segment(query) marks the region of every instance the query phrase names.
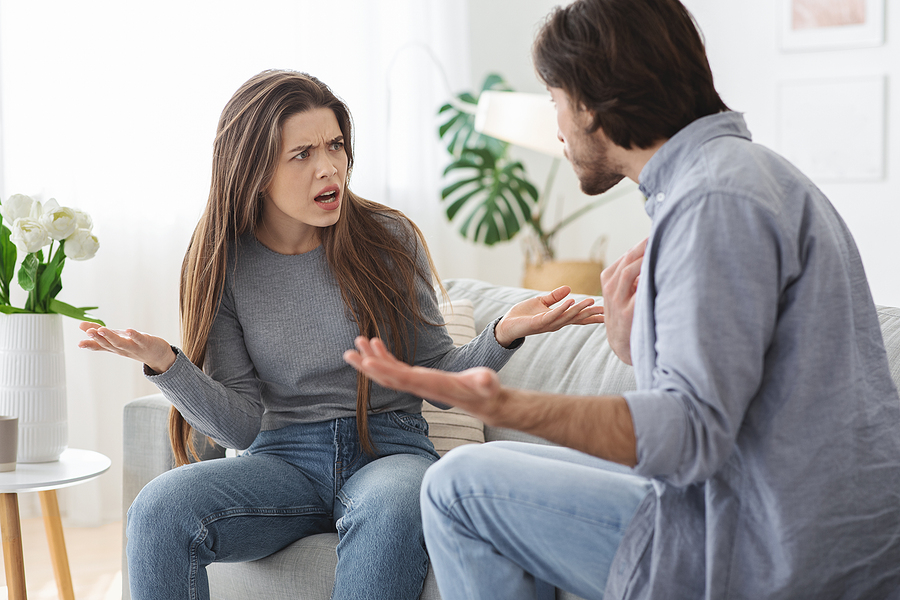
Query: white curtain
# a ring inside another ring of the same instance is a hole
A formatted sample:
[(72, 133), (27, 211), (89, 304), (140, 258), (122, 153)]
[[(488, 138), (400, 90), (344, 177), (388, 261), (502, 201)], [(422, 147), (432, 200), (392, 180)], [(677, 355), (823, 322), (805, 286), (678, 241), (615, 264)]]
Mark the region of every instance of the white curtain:
[[(438, 183), (444, 156), (436, 138), (436, 109), (450, 92), (469, 88), (466, 0), (260, 0), (256, 2), (211, 0), (128, 3), (113, 0), (12, 2), (0, 1), (0, 134), (2, 138), (0, 199), (19, 192), (83, 209), (92, 215), (102, 248), (94, 260), (66, 265), (60, 299), (71, 304), (100, 306), (96, 314), (113, 327), (134, 327), (179, 343), (177, 307), (178, 274), (184, 249), (207, 197), (213, 134), (221, 108), (242, 82), (265, 68), (289, 68), (308, 72), (324, 80), (349, 104), (356, 126), (356, 164), (351, 185), (358, 194), (402, 209), (423, 227), (434, 250), (458, 243), (438, 209)], [(70, 447), (93, 449), (112, 457), (112, 470), (93, 482), (60, 491), (60, 501), (67, 524), (92, 525), (121, 519), (122, 407), (128, 400), (156, 390), (142, 378), (138, 364), (115, 356), (79, 351), (77, 323), (65, 323)], [(436, 251), (439, 269), (458, 270), (458, 254), (449, 268), (448, 254)], [(37, 514), (36, 502), (26, 497), (22, 503), (23, 515)]]

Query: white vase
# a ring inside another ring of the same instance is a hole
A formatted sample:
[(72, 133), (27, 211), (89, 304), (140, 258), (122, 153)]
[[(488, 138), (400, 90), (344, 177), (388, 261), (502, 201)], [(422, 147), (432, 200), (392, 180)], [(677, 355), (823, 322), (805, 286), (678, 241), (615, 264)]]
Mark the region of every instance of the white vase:
[(61, 316), (56, 314), (0, 314), (0, 415), (17, 416), (19, 424), (17, 461), (21, 463), (53, 462), (67, 449), (68, 438), (64, 348)]

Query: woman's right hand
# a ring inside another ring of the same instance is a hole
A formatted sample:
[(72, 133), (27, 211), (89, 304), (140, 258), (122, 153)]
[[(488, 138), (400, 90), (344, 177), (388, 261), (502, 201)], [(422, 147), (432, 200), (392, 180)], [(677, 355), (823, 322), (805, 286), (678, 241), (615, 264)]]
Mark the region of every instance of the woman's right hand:
[(145, 364), (156, 373), (163, 373), (175, 363), (176, 355), (169, 344), (164, 339), (131, 329), (121, 330), (115, 330), (104, 327), (99, 327), (96, 323), (82, 322), (79, 327), (88, 337), (78, 343), (79, 348), (97, 351), (105, 351), (139, 361)]

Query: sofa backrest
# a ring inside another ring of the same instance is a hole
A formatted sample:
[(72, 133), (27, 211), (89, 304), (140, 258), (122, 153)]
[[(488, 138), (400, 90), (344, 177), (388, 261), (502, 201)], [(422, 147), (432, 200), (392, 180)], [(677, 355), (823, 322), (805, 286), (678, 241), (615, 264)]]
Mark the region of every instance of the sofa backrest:
[[(513, 387), (576, 395), (618, 394), (636, 387), (632, 368), (617, 358), (607, 343), (605, 326), (601, 325), (567, 326), (556, 332), (532, 336), (499, 373), (502, 384)], [(449, 279), (444, 282), (451, 300), (468, 299), (474, 303), (475, 330), (480, 331), (492, 321), (506, 313), (516, 303), (534, 297), (538, 292), (520, 288), (498, 286), (472, 279)], [(486, 426), (485, 440), (508, 439), (528, 441), (542, 441), (522, 433)], [(573, 295), (577, 300), (586, 296)]]
[[(618, 394), (636, 388), (632, 368), (618, 359), (608, 345), (604, 325), (568, 326), (556, 332), (531, 337), (499, 373), (502, 384), (514, 387), (575, 395)], [(449, 279), (443, 282), (451, 299), (470, 299), (474, 306), (475, 329), (480, 331), (493, 320), (506, 313), (514, 304), (535, 296), (538, 292), (519, 288), (498, 286), (472, 279)], [(896, 387), (900, 390), (900, 308), (877, 306), (877, 310), (892, 376)], [(543, 441), (523, 433), (486, 426), (485, 440), (508, 439), (534, 441)], [(586, 296), (573, 295), (577, 300)]]
[(896, 387), (900, 390), (900, 308), (884, 306), (877, 306), (877, 311), (892, 377)]

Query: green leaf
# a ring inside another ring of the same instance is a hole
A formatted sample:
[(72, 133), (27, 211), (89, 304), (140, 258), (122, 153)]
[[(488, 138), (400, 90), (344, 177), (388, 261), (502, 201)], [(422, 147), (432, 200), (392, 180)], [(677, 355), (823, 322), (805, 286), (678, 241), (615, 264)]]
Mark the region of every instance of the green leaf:
[(37, 272), (40, 262), (35, 253), (29, 253), (23, 261), (18, 274), (18, 283), (24, 290), (30, 292), (35, 289)]
[(444, 188), (441, 193), (443, 199), (445, 199), (449, 196), (453, 194), (456, 190), (466, 185), (478, 182), (480, 179), (480, 177), (475, 177), (473, 178), (460, 180)]
[(451, 220), (455, 217), (457, 212), (475, 195), (482, 191), (481, 187), (477, 187), (458, 198), (447, 208), (446, 213), (449, 220)]
[(514, 185), (510, 184), (509, 190), (515, 199), (522, 214), (523, 220), (527, 221), (531, 221), (531, 207), (522, 195), (518, 184)]
[(2, 218), (0, 218), (0, 302), (9, 303), (9, 286), (13, 277), (17, 255), (17, 249), (10, 239), (10, 230), (2, 225)]
[[(477, 104), (477, 97), (465, 91), (455, 97), (457, 101), (444, 104), (438, 112), (443, 118), (438, 133), (454, 159), (443, 171), (445, 185), (441, 190), (441, 198), (449, 203), (446, 213), (449, 220), (463, 219), (458, 231), (465, 237), (487, 245), (512, 239), (530, 220), (539, 195), (536, 187), (527, 178), (524, 166), (507, 158), (508, 143), (474, 131), (474, 115), (460, 107), (460, 103)], [(480, 92), (490, 90), (513, 91), (499, 74), (493, 73), (485, 77)]]
[(447, 132), (451, 127), (458, 122), (462, 115), (459, 113), (453, 116), (439, 128), (439, 137), (443, 138)]
[(51, 260), (44, 268), (39, 269), (39, 278), (37, 284), (37, 297), (38, 303), (42, 306), (47, 307), (50, 300), (54, 298), (62, 290), (61, 276), (63, 268), (65, 265), (66, 256), (64, 250), (64, 241), (61, 241), (59, 246), (56, 251)]
[(28, 314), (32, 312), (27, 310), (6, 305), (8, 306), (0, 306), (0, 313), (7, 314)]
[(449, 164), (445, 169), (443, 173), (444, 177), (452, 171), (460, 169), (472, 169), (481, 170), (481, 164), (473, 161), (468, 158), (462, 158)]
[(496, 73), (490, 73), (485, 79), (482, 85), (482, 91), (490, 90), (501, 91), (512, 91), (512, 89), (502, 76)]
[(55, 299), (51, 299), (49, 303), (49, 308), (50, 312), (59, 314), (80, 320), (96, 323), (102, 326), (106, 326), (102, 320), (86, 315), (87, 311), (95, 310), (98, 307), (75, 307)]

